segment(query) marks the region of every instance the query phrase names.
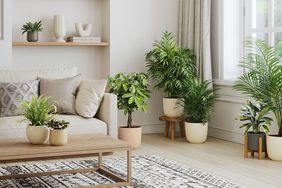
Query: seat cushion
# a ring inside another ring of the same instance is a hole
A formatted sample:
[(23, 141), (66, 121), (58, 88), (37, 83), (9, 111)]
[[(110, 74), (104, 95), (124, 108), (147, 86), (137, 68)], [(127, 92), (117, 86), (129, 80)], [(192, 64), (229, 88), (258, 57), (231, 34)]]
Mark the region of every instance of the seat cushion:
[[(100, 133), (106, 135), (107, 135), (107, 127), (106, 123), (96, 118), (86, 119), (79, 116), (73, 115), (57, 115), (56, 118), (70, 122), (70, 127), (69, 125), (68, 131), (69, 135), (93, 134), (97, 134)], [(8, 117), (1, 117), (0, 120), (0, 139), (19, 138), (26, 138), (26, 127), (28, 123), (24, 122), (19, 122), (24, 118), (21, 116), (12, 116)]]

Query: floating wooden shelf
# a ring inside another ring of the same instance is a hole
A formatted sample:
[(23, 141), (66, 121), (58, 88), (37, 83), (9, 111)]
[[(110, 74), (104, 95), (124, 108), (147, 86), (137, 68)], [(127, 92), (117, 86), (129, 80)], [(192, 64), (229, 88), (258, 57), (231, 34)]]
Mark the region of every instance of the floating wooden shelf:
[(87, 46), (92, 47), (90, 46), (97, 47), (105, 47), (109, 46), (109, 43), (105, 42), (93, 43), (95, 42), (13, 42), (12, 45), (15, 46)]

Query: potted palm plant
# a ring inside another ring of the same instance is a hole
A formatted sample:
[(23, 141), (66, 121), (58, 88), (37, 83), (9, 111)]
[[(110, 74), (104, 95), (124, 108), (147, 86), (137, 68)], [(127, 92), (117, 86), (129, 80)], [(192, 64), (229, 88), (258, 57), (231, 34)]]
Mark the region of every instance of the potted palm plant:
[(183, 110), (182, 105), (180, 105), (181, 101), (179, 95), (183, 88), (185, 80), (189, 79), (195, 76), (196, 73), (195, 56), (191, 50), (184, 48), (179, 47), (175, 41), (173, 34), (166, 31), (163, 34), (161, 41), (156, 41), (153, 46), (153, 49), (146, 54), (146, 66), (148, 69), (148, 73), (156, 83), (155, 87), (162, 90), (166, 93), (166, 97), (163, 98), (163, 107), (164, 115), (170, 117), (176, 118), (182, 116)]
[(67, 129), (69, 125), (69, 122), (63, 121), (65, 120), (61, 120), (51, 119), (47, 124), (48, 127), (51, 128), (50, 133), (49, 141), (51, 145), (58, 146), (62, 146), (66, 144), (67, 144), (68, 140)]
[(282, 160), (282, 149), (281, 151), (282, 143), (282, 66), (280, 62), (280, 59), (277, 54), (274, 47), (269, 46), (265, 41), (259, 40), (247, 40), (246, 43), (246, 48), (247, 52), (241, 64), (247, 71), (242, 75), (238, 79), (235, 83), (234, 89), (248, 95), (259, 102), (266, 104), (270, 106), (270, 110), (274, 113), (277, 123), (279, 131), (277, 135), (267, 135), (267, 152), (270, 159), (277, 160)]
[[(258, 141), (260, 136), (262, 139), (262, 151), (266, 151), (266, 135), (269, 131), (269, 125), (270, 127), (272, 120), (273, 122), (272, 118), (268, 117), (269, 111), (270, 113), (270, 107), (259, 103), (254, 105), (251, 101), (247, 101), (247, 104), (242, 106), (239, 120), (245, 123), (240, 126), (240, 128), (245, 128), (245, 133), (243, 134), (247, 135), (248, 139), (248, 149), (253, 151), (257, 151), (259, 150)], [(252, 131), (248, 131), (251, 129), (252, 127)]]
[(21, 29), (22, 30), (22, 34), (27, 33), (27, 41), (30, 42), (37, 42), (38, 40), (38, 32), (42, 32), (43, 30), (42, 23), (41, 19), (40, 21), (32, 23), (33, 22), (25, 22), (27, 23), (23, 25)]
[(186, 81), (185, 86), (181, 96), (182, 96), (184, 111), (183, 116), (185, 120), (185, 126), (186, 138), (188, 142), (193, 143), (203, 143), (206, 141), (208, 132), (208, 122), (211, 112), (213, 104), (216, 97), (213, 90), (210, 86), (211, 82), (209, 81), (204, 81), (202, 82), (196, 77)]
[(47, 97), (41, 97), (33, 96), (31, 100), (32, 101), (22, 101), (21, 105), (20, 105), (19, 109), (22, 113), (24, 118), (22, 121), (29, 123), (26, 130), (27, 138), (31, 144), (40, 144), (44, 143), (47, 139), (49, 134), (49, 130), (47, 126), (47, 123), (53, 118), (53, 114), (57, 111), (55, 105), (53, 105), (49, 104), (49, 98)]
[(135, 110), (147, 112), (148, 106), (148, 100), (150, 96), (150, 92), (148, 89), (149, 84), (147, 80), (148, 76), (144, 73), (133, 73), (126, 75), (122, 73), (118, 73), (115, 77), (110, 77), (108, 81), (109, 85), (110, 92), (116, 94), (118, 99), (118, 109), (123, 110), (124, 114), (128, 115), (127, 126), (123, 126), (119, 127), (119, 138), (123, 140), (128, 141), (131, 145), (134, 150), (139, 147), (141, 143), (142, 133), (142, 127), (138, 126), (132, 126), (132, 114)]

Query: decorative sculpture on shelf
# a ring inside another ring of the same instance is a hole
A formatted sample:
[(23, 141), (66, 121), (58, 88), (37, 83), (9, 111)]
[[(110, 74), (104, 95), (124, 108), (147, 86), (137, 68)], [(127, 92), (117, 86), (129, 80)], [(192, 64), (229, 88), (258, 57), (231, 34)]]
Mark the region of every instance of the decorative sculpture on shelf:
[(85, 24), (79, 23), (75, 23), (76, 32), (79, 37), (89, 37), (91, 35), (92, 29), (92, 24)]

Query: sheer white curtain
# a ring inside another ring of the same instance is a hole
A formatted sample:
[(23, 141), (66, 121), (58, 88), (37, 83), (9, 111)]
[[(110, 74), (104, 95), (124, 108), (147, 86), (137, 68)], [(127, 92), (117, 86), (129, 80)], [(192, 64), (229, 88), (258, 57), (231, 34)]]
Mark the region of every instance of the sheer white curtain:
[(179, 7), (179, 18), (178, 39), (178, 43), (183, 47), (189, 48), (193, 50), (196, 56), (197, 66), (197, 72), (199, 77), (203, 80), (212, 80), (212, 76), (211, 53), (211, 45), (210, 36), (211, 28), (210, 30), (211, 22), (211, 0), (180, 0)]

